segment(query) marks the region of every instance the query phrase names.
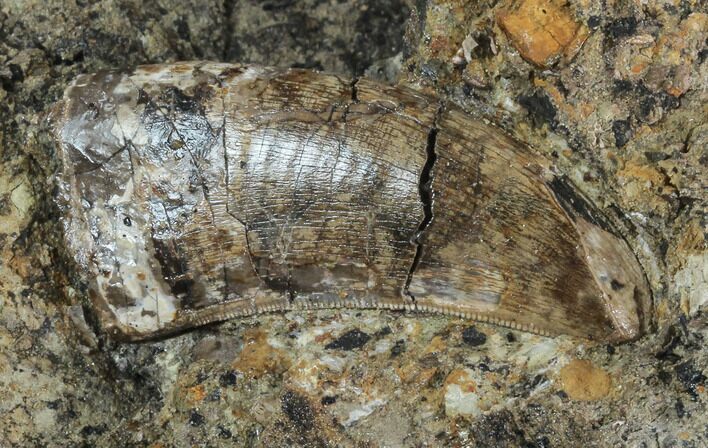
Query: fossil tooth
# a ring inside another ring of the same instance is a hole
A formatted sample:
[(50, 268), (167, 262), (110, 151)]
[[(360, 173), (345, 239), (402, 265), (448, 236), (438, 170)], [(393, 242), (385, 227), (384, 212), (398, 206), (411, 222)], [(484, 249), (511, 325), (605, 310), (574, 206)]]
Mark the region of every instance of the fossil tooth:
[(63, 168), (57, 178), (67, 244), (88, 280), (89, 293), (108, 332), (125, 339), (140, 340), (236, 316), (297, 308), (372, 307), (441, 312), (545, 334), (567, 334), (607, 341), (633, 340), (649, 328), (652, 296), (635, 256), (607, 219), (566, 180), (552, 173), (549, 163), (491, 125), (469, 118), (455, 106), (409, 89), (305, 71), (204, 62), (141, 66), (130, 73), (106, 72), (78, 76), (50, 115)]

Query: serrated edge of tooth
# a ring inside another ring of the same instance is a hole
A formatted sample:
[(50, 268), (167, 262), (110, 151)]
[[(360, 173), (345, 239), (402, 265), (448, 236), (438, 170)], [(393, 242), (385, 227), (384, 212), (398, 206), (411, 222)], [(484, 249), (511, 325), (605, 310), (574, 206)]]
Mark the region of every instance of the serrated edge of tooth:
[[(419, 305), (415, 303), (399, 303), (388, 301), (384, 301), (380, 303), (366, 303), (362, 306), (362, 301), (338, 301), (330, 303), (301, 301), (293, 303), (284, 300), (279, 303), (257, 306), (244, 306), (225, 311), (220, 311), (209, 309), (203, 309), (197, 312), (186, 314), (173, 322), (171, 328), (165, 328), (150, 335), (122, 333), (119, 328), (117, 335), (129, 340), (141, 340), (164, 337), (177, 332), (187, 323), (194, 325), (203, 325), (211, 323), (220, 322), (239, 317), (247, 317), (289, 311), (299, 311), (333, 309), (396, 310), (424, 314), (436, 314), (470, 320), (476, 322), (491, 324), (515, 330), (527, 332), (546, 337), (553, 337), (558, 335), (530, 324), (525, 324), (487, 314), (468, 311), (455, 307), (441, 307), (430, 305)], [(239, 304), (233, 303), (214, 305), (214, 308)], [(204, 311), (214, 311), (208, 314)]]

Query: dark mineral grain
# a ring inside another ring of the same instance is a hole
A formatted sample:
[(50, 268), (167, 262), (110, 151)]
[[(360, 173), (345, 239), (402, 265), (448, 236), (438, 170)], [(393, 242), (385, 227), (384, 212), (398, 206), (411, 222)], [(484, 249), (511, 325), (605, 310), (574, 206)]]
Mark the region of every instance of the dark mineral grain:
[(309, 430), (313, 428), (314, 424), (314, 415), (309, 401), (303, 396), (291, 391), (287, 391), (283, 396), (281, 402), (281, 409), (293, 424), (304, 430)]
[(470, 346), (474, 346), (474, 347), (483, 345), (487, 340), (486, 334), (480, 331), (474, 326), (471, 326), (464, 329), (462, 333), (462, 339), (464, 343)]
[(698, 390), (704, 390), (704, 387), (706, 378), (701, 369), (695, 365), (692, 361), (687, 361), (676, 366), (675, 371), (677, 377), (683, 386), (686, 392), (688, 392), (694, 400), (698, 398)]
[(363, 347), (371, 338), (371, 336), (357, 329), (353, 329), (343, 334), (336, 339), (325, 346), (325, 349), (330, 350), (354, 350)]
[(553, 127), (557, 124), (556, 117), (557, 112), (555, 107), (546, 94), (535, 92), (529, 95), (521, 95), (518, 99), (519, 104), (528, 110), (532, 123), (538, 127), (547, 124), (551, 127)]

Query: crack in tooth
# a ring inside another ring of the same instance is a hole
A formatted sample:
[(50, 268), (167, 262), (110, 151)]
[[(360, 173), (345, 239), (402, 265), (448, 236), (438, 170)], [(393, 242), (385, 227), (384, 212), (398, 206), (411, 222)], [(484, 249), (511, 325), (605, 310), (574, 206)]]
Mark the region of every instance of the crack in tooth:
[[(261, 284), (266, 284), (255, 265), (249, 237), (249, 233), (251, 230), (245, 221), (234, 213), (229, 206), (230, 195), (229, 194), (230, 177), (229, 164), (229, 152), (226, 135), (227, 129), (227, 124), (226, 101), (222, 98), (223, 109), (222, 126), (222, 131), (221, 135), (224, 154), (225, 186), (225, 207), (226, 213), (238, 222), (243, 227), (247, 253), (250, 266), (254, 274)], [(216, 78), (221, 88), (224, 86), (223, 80), (217, 76)]]
[(291, 307), (295, 302), (297, 296), (297, 292), (292, 288), (292, 275), (290, 271), (290, 269), (288, 273), (287, 286), (288, 302)]
[[(222, 111), (221, 134), (221, 141), (223, 153), (225, 176), (225, 189), (224, 193), (226, 214), (230, 214), (228, 208), (228, 183), (229, 179), (228, 164), (228, 159), (226, 143), (226, 107), (224, 97), (222, 97), (221, 100)], [(224, 283), (224, 290), (222, 295), (224, 301), (228, 300), (231, 288), (226, 261), (222, 249), (221, 260)], [(223, 88), (223, 84), (219, 78), (215, 77), (219, 87)]]
[(440, 105), (435, 113), (432, 126), (428, 134), (426, 148), (426, 161), (421, 171), (418, 185), (420, 200), (423, 208), (424, 216), (419, 224), (412, 242), (416, 247), (415, 255), (408, 272), (405, 284), (402, 292), (411, 299), (414, 305), (416, 298), (409, 290), (413, 275), (417, 268), (421, 260), (423, 252), (423, 247), (422, 238), (434, 219), (433, 202), (434, 204), (434, 192), (432, 186), (434, 178), (433, 171), (437, 158), (436, 147), (438, 130), (437, 123), (443, 107)]
[(358, 89), (357, 85), (360, 79), (359, 77), (354, 77), (351, 82), (350, 84), (351, 92), (351, 101), (354, 103), (359, 103), (358, 94)]

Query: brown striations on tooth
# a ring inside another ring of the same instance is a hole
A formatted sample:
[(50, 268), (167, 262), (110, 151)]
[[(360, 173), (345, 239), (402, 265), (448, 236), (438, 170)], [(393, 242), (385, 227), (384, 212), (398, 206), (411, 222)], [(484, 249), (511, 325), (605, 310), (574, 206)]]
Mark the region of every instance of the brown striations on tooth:
[(604, 216), (565, 179), (552, 174), (549, 163), (493, 126), (467, 117), (459, 108), (413, 90), (307, 71), (204, 62), (142, 66), (130, 73), (105, 72), (77, 77), (51, 115), (63, 168), (58, 180), (67, 244), (89, 279), (90, 294), (106, 329), (119, 338), (141, 340), (232, 317), (279, 310), (348, 307), (402, 309), (444, 313), (544, 334), (567, 334), (612, 342), (635, 339), (649, 328), (652, 298), (642, 270), (629, 247)]

